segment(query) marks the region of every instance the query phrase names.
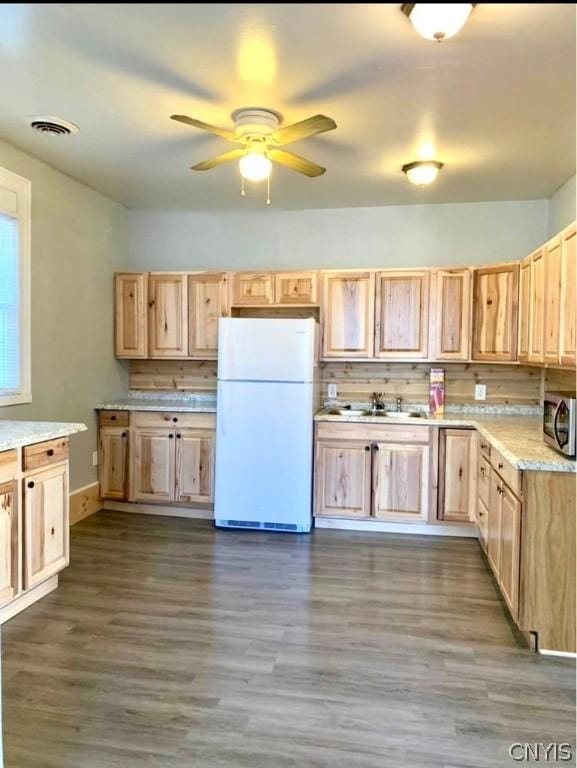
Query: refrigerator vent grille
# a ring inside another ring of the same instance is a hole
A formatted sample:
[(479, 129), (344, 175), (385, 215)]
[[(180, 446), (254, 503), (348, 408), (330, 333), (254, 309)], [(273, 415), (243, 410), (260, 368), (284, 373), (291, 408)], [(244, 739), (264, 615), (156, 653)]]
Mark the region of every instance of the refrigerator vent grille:
[(218, 525), (231, 527), (274, 530), (298, 531), (299, 529), (296, 524), (289, 524), (274, 522), (242, 521), (243, 520), (227, 520), (223, 521), (217, 521)]

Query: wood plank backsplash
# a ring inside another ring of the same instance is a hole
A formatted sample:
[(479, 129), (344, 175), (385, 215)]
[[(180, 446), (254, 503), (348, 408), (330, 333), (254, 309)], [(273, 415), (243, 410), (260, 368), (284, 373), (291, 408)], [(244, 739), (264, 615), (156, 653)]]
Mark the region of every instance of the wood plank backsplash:
[(571, 370), (551, 369), (544, 369), (544, 391), (576, 391), (576, 372)]
[[(368, 401), (372, 392), (384, 392), (386, 402), (401, 396), (406, 402), (428, 403), (430, 363), (348, 362), (330, 361), (319, 365), (323, 400), (329, 383), (337, 383), (339, 401)], [(476, 383), (487, 384), (487, 404), (519, 404), (536, 405), (541, 401), (542, 372), (540, 368), (515, 365), (495, 365), (475, 363), (446, 363), (446, 402), (452, 404), (474, 403), (474, 387)], [(217, 361), (132, 360), (130, 364), (129, 385), (131, 389), (153, 391), (215, 392), (217, 384)], [(572, 372), (551, 371), (550, 374), (563, 374), (565, 378), (574, 377)], [(561, 388), (557, 382), (553, 388)]]
[(400, 397), (408, 403), (428, 403), (429, 393), (429, 372), (431, 367), (444, 367), (446, 384), (446, 403), (451, 404), (463, 404), (474, 403), (474, 386), (478, 383), (487, 385), (487, 404), (516, 404), (539, 405), (541, 394), (541, 370), (527, 366), (477, 363), (387, 363), (383, 362), (367, 363), (331, 362), (321, 364), (322, 390), (326, 394), (328, 383), (336, 383), (338, 390), (338, 399), (342, 401), (369, 401), (372, 392), (384, 392), (385, 403)]

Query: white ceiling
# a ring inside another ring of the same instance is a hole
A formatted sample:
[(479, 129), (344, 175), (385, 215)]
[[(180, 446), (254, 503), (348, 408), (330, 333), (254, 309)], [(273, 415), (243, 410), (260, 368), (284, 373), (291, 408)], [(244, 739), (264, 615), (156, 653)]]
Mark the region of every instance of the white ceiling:
[[(338, 130), (294, 144), (289, 148), (328, 167), (325, 176), (310, 180), (283, 168), (274, 169), (272, 183), (273, 205), (278, 208), (315, 208), (439, 202), (542, 198), (549, 195), (575, 171), (575, 4), (479, 4), (460, 35), (439, 45), (420, 38), (396, 4), (9, 4), (0, 5), (0, 64), (2, 76), (0, 136), (131, 208), (260, 208), (265, 200), (262, 185), (251, 185), (247, 198), (240, 198), (237, 163), (203, 173), (191, 173), (189, 166), (231, 148), (226, 141), (169, 120), (171, 113), (183, 113), (217, 125), (230, 126), (230, 112), (241, 106), (265, 106), (281, 111), (286, 125), (319, 112), (335, 118)], [(401, 165), (417, 158), (430, 144), (446, 166), (433, 188), (412, 188), (400, 171)], [(27, 127), (26, 116), (41, 113), (56, 115), (80, 125), (80, 135), (55, 139), (37, 134)]]

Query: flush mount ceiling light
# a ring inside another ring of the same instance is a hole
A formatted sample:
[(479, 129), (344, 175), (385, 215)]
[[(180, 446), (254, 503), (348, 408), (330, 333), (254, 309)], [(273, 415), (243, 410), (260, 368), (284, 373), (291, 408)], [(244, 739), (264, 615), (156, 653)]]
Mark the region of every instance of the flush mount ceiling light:
[(431, 160), (417, 161), (406, 164), (402, 167), (402, 171), (404, 172), (411, 183), (418, 186), (427, 186), (434, 182), (444, 164), (440, 162)]
[(401, 5), (402, 12), (408, 17), (417, 32), (426, 39), (440, 42), (457, 34), (464, 25), (477, 3), (448, 3), (444, 4), (428, 3), (405, 3)]
[(32, 129), (43, 134), (51, 136), (62, 136), (78, 134), (80, 130), (78, 126), (70, 122), (54, 116), (46, 115), (35, 115), (27, 117), (27, 121)]

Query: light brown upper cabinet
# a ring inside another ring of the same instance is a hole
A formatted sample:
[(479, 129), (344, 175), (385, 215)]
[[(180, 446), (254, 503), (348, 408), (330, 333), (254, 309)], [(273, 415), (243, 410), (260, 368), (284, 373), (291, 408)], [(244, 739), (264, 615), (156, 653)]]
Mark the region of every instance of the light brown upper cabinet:
[(429, 270), (396, 271), (389, 270), (376, 274), (376, 301), (375, 356), (379, 358), (404, 359), (427, 359), (428, 350)]
[(232, 293), (231, 306), (249, 306), (270, 305), (274, 303), (274, 277), (272, 272), (233, 272), (231, 277), (232, 283)]
[(455, 522), (468, 522), (473, 520), (476, 495), (474, 490), (476, 471), (476, 450), (475, 431), (463, 429), (449, 429), (441, 428), (439, 432), (439, 466), (440, 470), (438, 516), (440, 520)]
[(318, 304), (318, 273), (313, 271), (307, 272), (276, 272), (274, 276), (275, 284), (275, 303), (283, 305), (287, 304), (300, 305), (313, 305)]
[(560, 323), (561, 313), (561, 272), (562, 236), (557, 236), (547, 243), (544, 249), (544, 322), (543, 347), (543, 358), (546, 363), (559, 364)]
[(147, 332), (147, 289), (148, 275), (144, 273), (118, 273), (115, 277), (115, 350), (116, 356), (122, 358), (144, 358), (148, 355)]
[(219, 318), (228, 316), (228, 281), (226, 273), (201, 273), (190, 275), (188, 279), (189, 301), (189, 325), (188, 329), (189, 347), (189, 357), (199, 359), (218, 359), (218, 324)]
[(520, 262), (519, 281), (519, 318), (518, 341), (518, 359), (522, 362), (528, 362), (529, 354), (530, 323), (531, 319), (531, 270), (532, 256), (528, 256)]
[(19, 575), (20, 571), (19, 548), (19, 521), (17, 500), (18, 496), (18, 485), (16, 481), (12, 481), (5, 483), (0, 483), (0, 606), (10, 602), (17, 594), (19, 590)]
[(561, 297), (560, 320), (560, 351), (559, 360), (562, 365), (570, 367), (576, 367), (576, 304), (577, 300), (576, 291), (577, 278), (576, 259), (576, 227), (574, 223), (562, 233), (561, 272)]
[(375, 272), (365, 271), (363, 272), (324, 272), (322, 277), (323, 283), (323, 310), (324, 316), (323, 339), (323, 358), (372, 358), (374, 351), (375, 292)]
[(544, 350), (543, 346), (544, 338), (545, 282), (545, 248), (540, 248), (530, 256), (531, 264), (531, 269), (529, 311), (529, 347), (528, 362), (542, 363), (544, 358)]
[(471, 283), (471, 271), (467, 269), (455, 269), (453, 270), (435, 270), (431, 276), (431, 313), (430, 354), (433, 359), (443, 361), (453, 361), (468, 360), (470, 352)]
[(474, 269), (472, 359), (482, 361), (499, 361), (506, 362), (516, 360), (518, 293), (518, 283), (519, 267), (517, 263)]
[(149, 275), (149, 349), (150, 357), (171, 358), (188, 357), (188, 281), (186, 275), (153, 273)]
[(429, 446), (391, 443), (377, 443), (372, 446), (374, 451), (373, 468), (373, 514), (375, 518), (402, 521), (423, 521), (427, 519), (429, 506)]

